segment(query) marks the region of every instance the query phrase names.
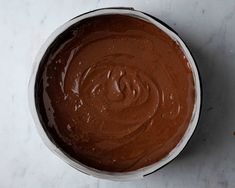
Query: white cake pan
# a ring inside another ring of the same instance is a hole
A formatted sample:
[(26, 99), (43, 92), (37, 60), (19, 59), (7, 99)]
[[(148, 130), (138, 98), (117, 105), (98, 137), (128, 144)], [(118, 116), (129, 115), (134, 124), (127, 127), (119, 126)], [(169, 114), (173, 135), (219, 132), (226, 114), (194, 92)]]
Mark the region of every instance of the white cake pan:
[[(149, 174), (159, 169), (164, 166), (170, 162), (183, 150), (193, 133), (196, 127), (199, 117), (201, 106), (201, 91), (200, 80), (197, 67), (195, 62), (189, 50), (185, 44), (182, 40), (174, 31), (161, 21), (151, 16), (139, 11), (135, 10), (132, 8), (123, 8), (115, 7), (113, 8), (107, 8), (95, 10), (81, 15), (74, 18), (70, 20), (61, 26), (52, 33), (47, 40), (43, 45), (35, 59), (28, 90), (29, 94), (29, 105), (33, 119), (40, 135), (42, 139), (48, 148), (60, 158), (71, 166), (80, 171), (88, 175), (104, 179), (122, 181), (137, 179), (140, 179)], [(35, 91), (35, 85), (36, 77), (38, 70), (40, 64), (44, 55), (56, 38), (71, 26), (79, 22), (84, 19), (100, 15), (111, 15), (113, 14), (127, 15), (138, 18), (144, 20), (153, 24), (159, 28), (172, 38), (181, 48), (184, 54), (187, 59), (192, 71), (195, 88), (195, 102), (193, 111), (192, 116), (187, 129), (184, 135), (180, 141), (177, 145), (167, 156), (151, 165), (142, 168), (134, 171), (117, 173), (118, 172), (110, 172), (98, 170), (91, 167), (85, 165), (74, 159), (67, 154), (62, 151), (59, 147), (52, 139), (48, 137), (45, 130), (40, 122), (36, 106)], [(48, 166), (49, 169), (49, 163)]]

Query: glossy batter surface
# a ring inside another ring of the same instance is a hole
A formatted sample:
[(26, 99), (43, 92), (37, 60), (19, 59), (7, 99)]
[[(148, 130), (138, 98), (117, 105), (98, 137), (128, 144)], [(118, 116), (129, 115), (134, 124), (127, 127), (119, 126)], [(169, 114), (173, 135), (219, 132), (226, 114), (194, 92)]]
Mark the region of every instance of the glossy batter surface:
[(161, 159), (169, 153), (179, 142), (188, 126), (192, 114), (194, 103), (194, 85), (191, 70), (183, 53), (177, 44), (163, 32), (153, 25), (142, 20), (126, 16), (116, 15), (109, 15), (90, 18), (68, 29), (63, 35), (59, 36), (46, 54), (41, 63), (37, 77), (36, 94), (38, 111), (40, 119), (50, 138), (65, 152), (77, 160), (89, 166), (102, 170), (119, 172), (135, 170), (153, 163)]

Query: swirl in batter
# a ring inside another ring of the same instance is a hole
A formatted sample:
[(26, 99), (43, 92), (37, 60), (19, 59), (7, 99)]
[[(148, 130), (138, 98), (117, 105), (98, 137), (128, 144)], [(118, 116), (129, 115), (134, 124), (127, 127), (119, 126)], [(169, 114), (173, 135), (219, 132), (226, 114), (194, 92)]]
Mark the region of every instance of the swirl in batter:
[(135, 170), (153, 163), (167, 155), (178, 143), (186, 131), (192, 114), (194, 103), (194, 85), (191, 70), (183, 53), (177, 44), (162, 31), (155, 26), (140, 19), (118, 15), (109, 15), (89, 18), (73, 26), (57, 38), (48, 51), (42, 61), (37, 76), (36, 94), (38, 111), (41, 121), (49, 136), (62, 150), (75, 159), (89, 166), (102, 170), (119, 172)]

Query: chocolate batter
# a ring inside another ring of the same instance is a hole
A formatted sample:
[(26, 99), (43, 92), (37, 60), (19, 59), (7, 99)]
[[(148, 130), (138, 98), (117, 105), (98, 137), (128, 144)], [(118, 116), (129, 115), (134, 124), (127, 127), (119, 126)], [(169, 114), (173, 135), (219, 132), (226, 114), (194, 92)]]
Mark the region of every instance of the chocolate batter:
[(40, 65), (37, 75), (35, 95), (36, 95), (38, 113), (41, 121), (49, 137), (67, 154), (82, 163), (97, 169), (116, 172), (131, 171), (152, 164), (167, 155), (178, 143), (184, 134), (190, 121), (194, 105), (194, 84), (191, 70), (183, 53), (178, 45), (167, 35), (155, 26), (145, 21), (133, 17), (118, 15), (107, 15), (89, 18), (71, 27), (57, 38), (46, 53)]

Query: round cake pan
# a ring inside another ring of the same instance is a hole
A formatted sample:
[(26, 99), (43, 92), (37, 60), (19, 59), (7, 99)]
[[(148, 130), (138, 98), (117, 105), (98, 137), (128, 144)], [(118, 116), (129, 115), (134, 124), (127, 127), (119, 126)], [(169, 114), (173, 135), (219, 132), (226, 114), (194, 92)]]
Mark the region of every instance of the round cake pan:
[[(201, 105), (201, 93), (200, 80), (197, 67), (195, 62), (189, 50), (185, 44), (179, 36), (168, 26), (164, 23), (158, 19), (152, 16), (132, 8), (127, 8), (116, 7), (112, 8), (107, 8), (95, 10), (89, 12), (78, 16), (68, 21), (53, 32), (42, 46), (36, 58), (35, 59), (29, 84), (28, 93), (29, 91), (29, 105), (31, 112), (33, 118), (39, 133), (43, 141), (51, 151), (68, 164), (78, 170), (88, 175), (104, 179), (122, 181), (124, 181), (136, 179), (140, 179), (149, 174), (161, 168), (173, 160), (183, 150), (193, 133), (196, 127), (199, 117)], [(44, 56), (48, 49), (50, 49), (51, 45), (57, 38), (61, 34), (71, 26), (87, 18), (96, 16), (101, 15), (111, 15), (114, 14), (126, 15), (138, 18), (146, 21), (153, 24), (164, 32), (172, 38), (179, 45), (188, 61), (188, 65), (189, 65), (192, 71), (195, 88), (195, 102), (193, 111), (192, 116), (187, 129), (184, 135), (180, 141), (172, 151), (166, 156), (153, 164), (134, 171), (128, 172), (110, 172), (98, 170), (85, 165), (76, 160), (72, 158), (67, 154), (63, 152), (55, 142), (50, 138), (40, 122), (37, 111), (36, 107), (35, 90), (35, 86), (36, 76), (41, 62)]]

